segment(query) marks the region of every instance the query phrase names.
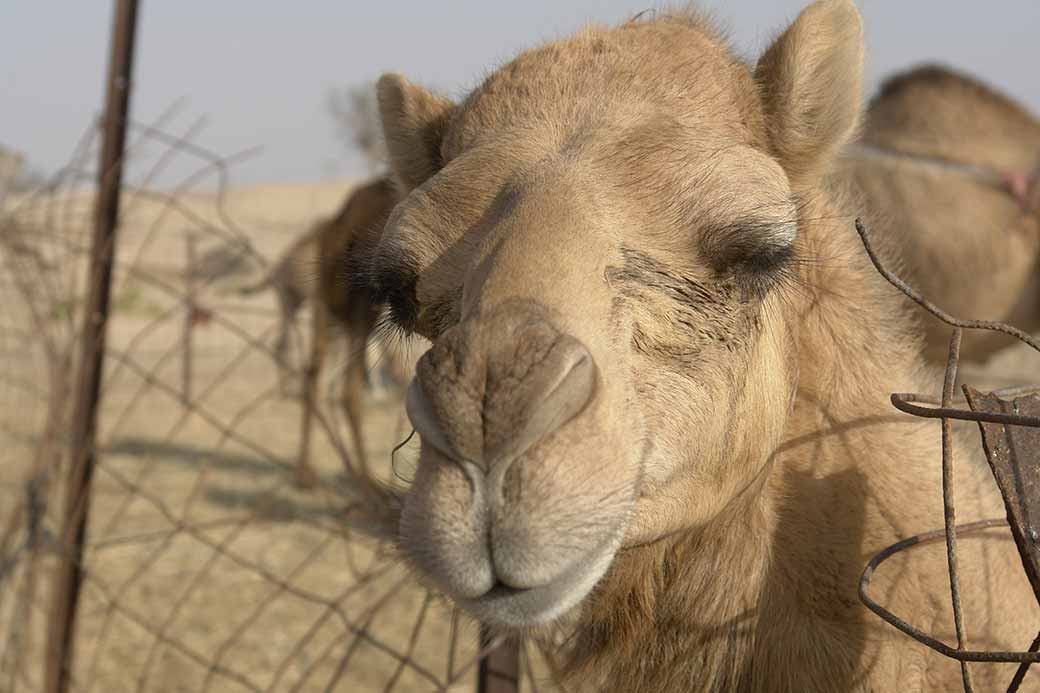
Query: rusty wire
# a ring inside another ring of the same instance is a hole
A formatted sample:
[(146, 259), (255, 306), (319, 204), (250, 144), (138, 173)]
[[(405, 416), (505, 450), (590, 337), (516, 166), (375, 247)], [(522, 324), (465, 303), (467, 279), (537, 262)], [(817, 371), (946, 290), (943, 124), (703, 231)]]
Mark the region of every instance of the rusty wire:
[[(870, 610), (887, 622), (924, 645), (960, 663), (964, 691), (971, 693), (974, 689), (968, 662), (1020, 662), (1007, 691), (1018, 691), (1030, 664), (1040, 661), (1040, 632), (1026, 651), (984, 651), (967, 649), (959, 579), (957, 545), (957, 536), (987, 529), (1008, 526), (1008, 518), (995, 518), (957, 526), (956, 521), (955, 487), (953, 483), (954, 457), (950, 439), (951, 420), (973, 421), (977, 423), (997, 423), (1007, 426), (1040, 427), (1040, 417), (1006, 413), (968, 410), (953, 407), (953, 390), (960, 359), (960, 346), (963, 329), (980, 329), (1000, 332), (1016, 338), (1040, 353), (1040, 342), (1021, 330), (1000, 322), (962, 319), (951, 316), (926, 298), (886, 267), (876, 252), (865, 224), (856, 218), (855, 227), (870, 260), (877, 271), (892, 285), (926, 311), (952, 328), (940, 402), (925, 395), (912, 393), (892, 393), (890, 402), (901, 411), (922, 418), (939, 418), (941, 423), (944, 528), (913, 536), (887, 547), (870, 559), (861, 576), (858, 596)], [(880, 564), (897, 553), (942, 538), (946, 542), (951, 598), (958, 646), (952, 647), (913, 626), (872, 599), (868, 591), (871, 578)], [(996, 391), (997, 396), (1016, 396), (1035, 393), (1040, 387), (1023, 386)], [(919, 406), (923, 403), (939, 406)]]

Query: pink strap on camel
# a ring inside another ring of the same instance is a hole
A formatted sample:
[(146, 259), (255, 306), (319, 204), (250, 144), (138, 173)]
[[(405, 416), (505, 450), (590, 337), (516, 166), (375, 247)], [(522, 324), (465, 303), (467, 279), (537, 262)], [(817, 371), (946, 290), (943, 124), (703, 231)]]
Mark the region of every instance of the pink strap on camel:
[(1040, 177), (1040, 167), (1028, 172), (1016, 171), (1005, 171), (1000, 175), (1006, 191), (1017, 200), (1024, 211), (1037, 211), (1040, 206), (1040, 200), (1035, 199), (1034, 190)]
[(1017, 201), (1024, 212), (1040, 215), (1040, 163), (1032, 171), (1007, 170), (1001, 171), (923, 154), (912, 154), (869, 143), (858, 143), (849, 147), (848, 153), (854, 156), (885, 159), (895, 159), (928, 167), (937, 167), (972, 178), (982, 183), (999, 189), (1008, 194)]

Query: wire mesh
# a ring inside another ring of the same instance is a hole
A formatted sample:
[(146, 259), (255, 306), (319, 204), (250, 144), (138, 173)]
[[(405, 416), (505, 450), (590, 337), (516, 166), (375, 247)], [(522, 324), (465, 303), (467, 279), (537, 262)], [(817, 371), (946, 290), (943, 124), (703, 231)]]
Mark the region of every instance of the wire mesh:
[[(963, 329), (981, 329), (1006, 333), (1040, 353), (1040, 342), (1025, 332), (1000, 322), (959, 319), (945, 312), (888, 269), (877, 254), (865, 224), (857, 218), (855, 225), (870, 260), (885, 279), (924, 310), (951, 327), (951, 335), (940, 401), (915, 393), (892, 393), (892, 405), (907, 414), (923, 418), (938, 418), (941, 423), (941, 452), (944, 528), (907, 538), (887, 547), (870, 559), (861, 576), (859, 588), (860, 599), (874, 613), (904, 633), (935, 651), (960, 663), (964, 691), (971, 693), (974, 688), (969, 662), (1020, 662), (1009, 683), (1008, 692), (1018, 691), (1031, 664), (1040, 661), (1040, 632), (1025, 651), (989, 651), (968, 649), (962, 605), (957, 546), (958, 536), (994, 528), (1009, 527), (1016, 539), (1025, 572), (1032, 577), (1031, 564), (1037, 557), (1030, 554), (1035, 548), (1020, 539), (1023, 534), (1030, 533), (1035, 541), (1036, 528), (1022, 526), (1012, 509), (1013, 498), (1025, 505), (1036, 504), (1035, 489), (1021, 484), (1011, 489), (1003, 482), (987, 425), (997, 423), (1007, 437), (1015, 427), (1040, 428), (1040, 415), (995, 409), (977, 406), (980, 394), (965, 384), (964, 389), (970, 409), (955, 408), (953, 392), (960, 363), (960, 347)], [(877, 602), (869, 593), (871, 578), (882, 563), (896, 554), (941, 539), (946, 543), (951, 602), (957, 643), (952, 646), (912, 625)], [(1008, 508), (1008, 517), (984, 520), (957, 526), (954, 478), (955, 458), (951, 441), (951, 423), (954, 419), (979, 423), (984, 439), (984, 449)], [(1033, 412), (1040, 411), (1040, 386), (1019, 386), (991, 393), (988, 398), (1003, 405), (1002, 397), (1027, 398)], [(1035, 468), (1040, 462), (1040, 447), (1032, 445), (1018, 450), (1019, 463)], [(1040, 601), (1040, 593), (1034, 581), (1036, 596)]]
[[(309, 221), (340, 203), (343, 185), (281, 200), (277, 191), (230, 189), (229, 170), (249, 152), (224, 158), (197, 145), (198, 123), (176, 130), (183, 108), (180, 104), (150, 124), (132, 123), (125, 157), (130, 176), (124, 188), (102, 384), (90, 521), (81, 565), (83, 580), (70, 672), (71, 691), (466, 691), (476, 689), (479, 658), (500, 641), (482, 641), (476, 625), (414, 579), (388, 541), (393, 532), (373, 504), (373, 485), (342, 476), (347, 447), (331, 402), (320, 401), (312, 453), (320, 484), (306, 492), (291, 484), (298, 441), (299, 400), (281, 395), (272, 340), (278, 317), (269, 296), (240, 297), (234, 288)], [(65, 169), (39, 191), (0, 196), (0, 443), (5, 451), (5, 473), (0, 481), (0, 691), (42, 690), (51, 577), (65, 549), (60, 523), (75, 340), (82, 331), (87, 258), (97, 127), (91, 126)], [(402, 484), (391, 468), (391, 451), (402, 437), (400, 393), (367, 401), (366, 420), (374, 477), (391, 489)], [(188, 236), (198, 258), (215, 249), (229, 249), (248, 258), (227, 272), (193, 272), (185, 263)], [(521, 645), (517, 666), (523, 690), (549, 690), (548, 668), (535, 650)], [(181, 182), (162, 192), (153, 181), (176, 165), (187, 170)], [(396, 453), (398, 471), (415, 462), (415, 442)]]

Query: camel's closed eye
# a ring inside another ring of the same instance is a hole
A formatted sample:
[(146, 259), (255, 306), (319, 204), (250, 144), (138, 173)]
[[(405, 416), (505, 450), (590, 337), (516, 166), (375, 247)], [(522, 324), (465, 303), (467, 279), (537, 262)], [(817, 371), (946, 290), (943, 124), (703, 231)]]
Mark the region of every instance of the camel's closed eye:
[(360, 275), (361, 280), (371, 289), (377, 302), (388, 307), (390, 322), (396, 327), (408, 333), (415, 331), (419, 308), (416, 296), (417, 273), (403, 256), (394, 258), (383, 255), (376, 258), (369, 270)]
[(797, 227), (795, 222), (744, 219), (736, 223), (715, 226), (702, 232), (699, 241), (699, 249), (703, 258), (717, 274), (736, 277), (744, 287), (755, 293), (760, 293), (772, 286), (775, 281), (783, 276), (790, 263), (796, 259), (795, 239)]

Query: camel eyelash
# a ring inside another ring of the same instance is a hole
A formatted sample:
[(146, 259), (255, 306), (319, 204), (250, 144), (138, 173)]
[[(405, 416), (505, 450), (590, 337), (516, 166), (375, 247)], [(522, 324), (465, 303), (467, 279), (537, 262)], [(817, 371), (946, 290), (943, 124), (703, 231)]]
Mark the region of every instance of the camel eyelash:
[(403, 330), (409, 333), (414, 332), (419, 312), (419, 307), (416, 295), (417, 276), (405, 273), (385, 277), (377, 286), (376, 298), (378, 302), (388, 307), (390, 320)]
[(710, 229), (702, 233), (699, 246), (702, 257), (710, 265), (717, 275), (731, 278), (754, 294), (761, 294), (787, 273), (792, 262), (796, 260), (797, 252), (795, 246), (796, 224), (788, 222), (743, 221), (739, 223)]
[(374, 304), (387, 307), (387, 322), (397, 326), (401, 330), (408, 333), (414, 332), (419, 309), (416, 293), (418, 276), (405, 257), (390, 257), (378, 254), (364, 267), (358, 267), (351, 274), (359, 286), (370, 293)]

